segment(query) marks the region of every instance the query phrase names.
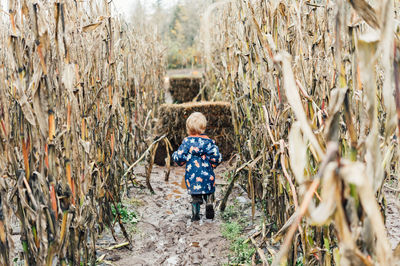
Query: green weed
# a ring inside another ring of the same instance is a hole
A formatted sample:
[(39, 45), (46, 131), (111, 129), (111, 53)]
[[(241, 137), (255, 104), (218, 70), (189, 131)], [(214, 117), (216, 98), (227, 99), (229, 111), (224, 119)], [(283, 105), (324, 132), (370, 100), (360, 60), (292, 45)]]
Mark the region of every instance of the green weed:
[(248, 222), (248, 217), (244, 216), (237, 201), (234, 201), (234, 204), (229, 206), (225, 209), (224, 213), (221, 213), (221, 217), (224, 222), (221, 226), (221, 232), (223, 236), (231, 242), (230, 249), (232, 253), (228, 256), (229, 260), (228, 265), (251, 264), (251, 258), (255, 252), (255, 248), (250, 244), (252, 243), (245, 242), (245, 238), (242, 237), (243, 231), (247, 222)]
[(13, 260), (13, 265), (16, 266), (20, 266), (25, 265), (23, 260), (19, 260), (18, 256), (17, 258), (16, 256)]
[(233, 205), (230, 205), (229, 207), (228, 205), (223, 213), (221, 213), (221, 218), (224, 220), (222, 221), (228, 222), (235, 218), (239, 217), (240, 214), (238, 209), (237, 206)]
[(242, 229), (241, 225), (236, 222), (231, 222), (233, 223), (226, 223), (222, 224), (222, 235), (229, 240), (233, 241), (234, 240), (239, 237), (242, 231)]
[(297, 266), (303, 266), (304, 265), (304, 261), (303, 263), (304, 259), (303, 256), (299, 256), (298, 258), (297, 256), (296, 265)]
[[(119, 214), (120, 212), (122, 222), (125, 224), (135, 225), (138, 221), (136, 213), (134, 211), (130, 210), (125, 207), (120, 203), (118, 203), (117, 207)], [(117, 217), (117, 213), (114, 206), (112, 206), (112, 213), (115, 220)]]
[(245, 239), (241, 238), (238, 238), (232, 242), (230, 249), (233, 252), (233, 256), (229, 256), (229, 260), (230, 264), (236, 265), (241, 264), (251, 264), (251, 259), (254, 253), (255, 253), (255, 249), (251, 244), (247, 243), (245, 243)]

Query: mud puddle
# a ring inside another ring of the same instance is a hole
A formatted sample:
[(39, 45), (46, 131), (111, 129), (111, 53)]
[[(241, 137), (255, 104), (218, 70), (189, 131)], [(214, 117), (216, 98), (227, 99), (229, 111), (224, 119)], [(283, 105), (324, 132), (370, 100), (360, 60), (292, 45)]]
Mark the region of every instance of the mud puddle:
[[(172, 189), (174, 185), (175, 186), (175, 190), (174, 188), (171, 193), (167, 194), (165, 198), (167, 200), (171, 200), (175, 198), (176, 199), (180, 199), (185, 192), (186, 194), (186, 187), (184, 175), (182, 173), (181, 182), (175, 181), (170, 182)], [(176, 177), (174, 178), (178, 178), (180, 177)]]

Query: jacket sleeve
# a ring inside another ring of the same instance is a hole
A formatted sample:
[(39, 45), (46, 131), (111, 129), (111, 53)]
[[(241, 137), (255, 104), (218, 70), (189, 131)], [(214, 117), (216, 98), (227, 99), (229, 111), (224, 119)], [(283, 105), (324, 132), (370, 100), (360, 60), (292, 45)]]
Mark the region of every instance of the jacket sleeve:
[(187, 161), (188, 151), (188, 146), (185, 139), (178, 149), (178, 150), (174, 152), (172, 156), (174, 162), (175, 161), (179, 166), (183, 166)]
[(210, 162), (210, 163), (214, 169), (215, 168), (222, 162), (222, 156), (217, 145), (216, 145), (214, 141), (213, 140), (213, 144), (209, 146), (206, 151), (206, 156)]

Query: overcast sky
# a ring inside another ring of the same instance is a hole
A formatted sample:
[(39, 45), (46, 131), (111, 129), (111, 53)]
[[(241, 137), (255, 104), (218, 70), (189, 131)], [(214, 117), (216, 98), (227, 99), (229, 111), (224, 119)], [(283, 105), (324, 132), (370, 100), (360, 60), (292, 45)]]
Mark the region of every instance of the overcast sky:
[[(127, 18), (129, 18), (133, 11), (135, 6), (136, 1), (141, 1), (143, 6), (146, 8), (146, 11), (151, 13), (152, 10), (156, 1), (157, 0), (113, 0), (112, 2), (112, 6), (115, 7), (115, 12), (123, 15)], [(176, 3), (179, 0), (161, 0), (162, 5), (165, 7), (169, 7)], [(5, 10), (6, 12), (7, 8), (7, 0), (0, 0), (0, 7), (2, 6)]]
[[(135, 4), (138, 0), (113, 0), (113, 6), (115, 6), (116, 10), (117, 13), (121, 13), (122, 14), (127, 18), (131, 15), (134, 9), (135, 5)], [(140, 0), (142, 4), (146, 9), (146, 11), (151, 13), (152, 10), (156, 1), (157, 0)], [(176, 3), (179, 0), (162, 0), (161, 2), (164, 7), (169, 7)]]

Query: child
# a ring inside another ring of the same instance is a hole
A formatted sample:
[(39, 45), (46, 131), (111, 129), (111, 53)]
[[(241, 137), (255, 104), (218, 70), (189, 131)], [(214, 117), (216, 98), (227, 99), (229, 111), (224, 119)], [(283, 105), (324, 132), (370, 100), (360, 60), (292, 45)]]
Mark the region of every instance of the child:
[(179, 166), (183, 166), (186, 162), (185, 181), (188, 192), (192, 197), (192, 221), (196, 221), (200, 220), (200, 205), (203, 203), (203, 199), (206, 203), (206, 219), (214, 219), (213, 199), (215, 190), (215, 175), (213, 170), (222, 161), (222, 157), (214, 141), (207, 137), (204, 133), (207, 123), (205, 116), (199, 112), (193, 112), (188, 118), (186, 122), (186, 129), (189, 136), (185, 138), (178, 150), (173, 153), (173, 159)]

